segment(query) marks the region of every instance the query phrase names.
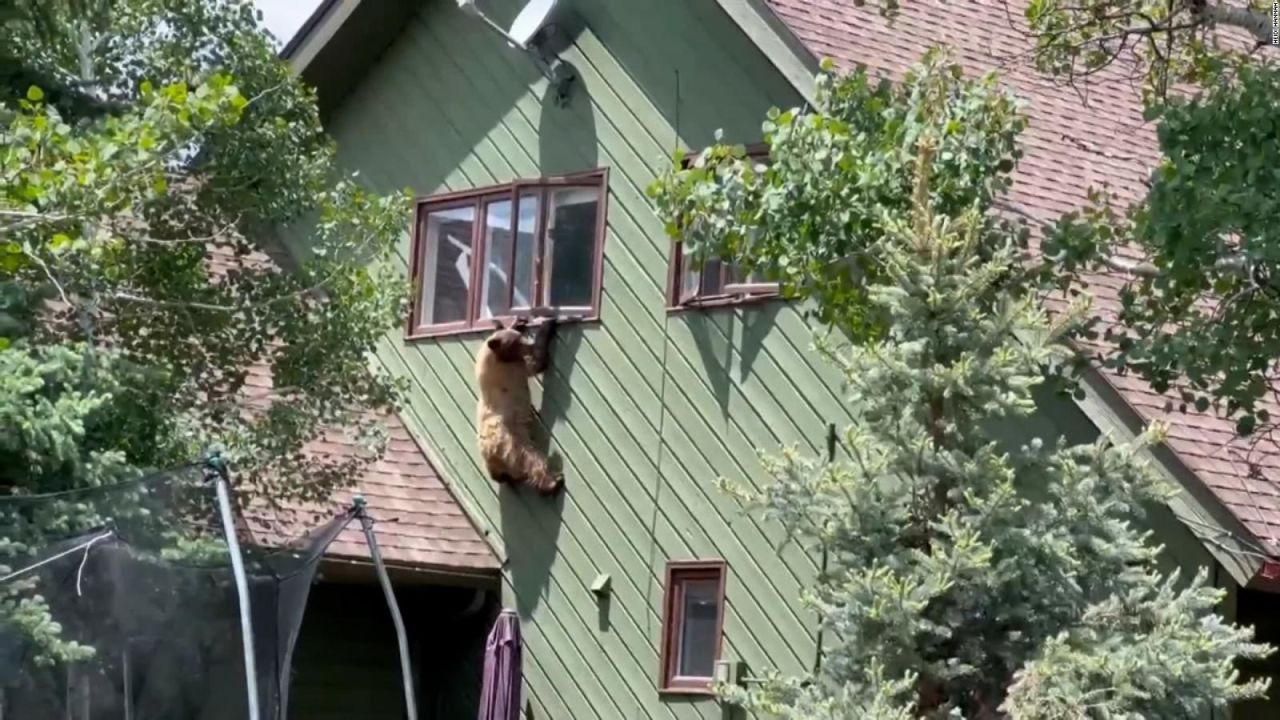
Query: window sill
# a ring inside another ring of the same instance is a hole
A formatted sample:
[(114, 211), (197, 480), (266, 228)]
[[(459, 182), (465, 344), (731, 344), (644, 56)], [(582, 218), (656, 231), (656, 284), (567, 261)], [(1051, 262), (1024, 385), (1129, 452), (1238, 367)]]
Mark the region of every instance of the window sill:
[(724, 296), (711, 297), (678, 305), (667, 306), (666, 310), (668, 314), (678, 314), (703, 310), (711, 310), (725, 308), (748, 307), (775, 302), (784, 302), (789, 299), (775, 292), (746, 295)]
[(713, 683), (709, 678), (708, 683), (705, 687), (695, 686), (679, 686), (659, 687), (659, 694), (662, 696), (677, 696), (700, 697), (710, 698), (715, 697), (716, 694), (712, 687)]
[[(433, 330), (429, 328), (421, 328), (404, 334), (403, 339), (409, 343), (436, 339), (474, 335), (486, 335), (493, 332), (496, 328), (492, 322), (486, 322), (467, 327), (455, 327), (438, 330)], [(589, 315), (570, 315), (556, 318), (559, 326), (574, 325), (590, 325), (599, 323), (599, 315), (597, 311)], [(530, 322), (545, 319), (554, 316), (542, 314), (529, 315)], [(506, 325), (516, 318), (510, 317), (492, 318), (493, 322), (500, 320)]]

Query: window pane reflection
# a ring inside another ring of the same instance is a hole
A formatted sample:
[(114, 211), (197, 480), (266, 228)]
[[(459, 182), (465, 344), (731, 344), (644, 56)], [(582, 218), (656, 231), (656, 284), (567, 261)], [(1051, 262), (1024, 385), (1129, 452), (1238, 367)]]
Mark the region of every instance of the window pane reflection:
[(596, 188), (557, 188), (548, 191), (549, 207), (544, 258), (544, 265), (547, 305), (554, 307), (587, 307), (591, 305), (595, 265), (595, 241), (601, 192)]
[(518, 205), (518, 224), (515, 245), (515, 285), (512, 305), (516, 308), (528, 308), (534, 306), (533, 289), (533, 263), (536, 246), (537, 221), (541, 206), (540, 192), (529, 192), (520, 194)]
[(484, 247), (485, 269), (482, 294), (484, 301), (481, 310), (481, 316), (486, 318), (504, 314), (507, 309), (507, 300), (510, 287), (508, 280), (512, 252), (511, 209), (512, 203), (508, 200), (487, 202), (484, 235)]
[(468, 318), (467, 305), (470, 286), (473, 230), (477, 218), (474, 205), (433, 211), (424, 216), (422, 233), (428, 249), (423, 276), (421, 325), (463, 321)]
[(713, 677), (717, 642), (719, 581), (715, 580), (690, 580), (683, 583), (683, 591), (681, 597), (681, 622), (676, 669), (676, 674), (681, 677)]

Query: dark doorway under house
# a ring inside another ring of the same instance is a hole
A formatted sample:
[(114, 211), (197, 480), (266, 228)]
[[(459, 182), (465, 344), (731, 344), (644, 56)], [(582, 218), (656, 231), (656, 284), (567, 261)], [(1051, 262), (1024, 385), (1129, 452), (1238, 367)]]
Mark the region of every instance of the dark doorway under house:
[[(1254, 627), (1256, 641), (1269, 644), (1274, 647), (1280, 647), (1280, 600), (1274, 592), (1250, 589), (1242, 589), (1236, 598), (1237, 624)], [(1271, 720), (1280, 716), (1280, 651), (1264, 660), (1239, 664), (1244, 679), (1255, 677), (1271, 677), (1272, 683), (1267, 699), (1241, 703), (1232, 708), (1231, 720)]]
[[(294, 657), (290, 720), (400, 720), (405, 717), (395, 633), (381, 590), (372, 578), (331, 578), (313, 587)], [(485, 638), (497, 610), (497, 591), (474, 587), (431, 584), (401, 577), (396, 581), (396, 592), (409, 639), (420, 720), (476, 717), (481, 684)]]

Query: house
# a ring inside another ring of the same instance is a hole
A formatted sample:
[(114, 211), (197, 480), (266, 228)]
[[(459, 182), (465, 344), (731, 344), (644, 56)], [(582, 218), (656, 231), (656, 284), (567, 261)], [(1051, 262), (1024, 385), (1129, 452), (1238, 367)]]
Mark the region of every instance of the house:
[[(688, 273), (643, 192), (677, 147), (696, 150), (716, 140), (753, 144), (768, 108), (798, 106), (809, 96), (818, 56), (898, 74), (939, 39), (955, 45), (957, 59), (975, 73), (1001, 65), (1005, 79), (1030, 101), (1031, 125), (1011, 202), (1033, 217), (1050, 218), (1080, 204), (1091, 184), (1136, 193), (1155, 150), (1130, 86), (1101, 79), (1086, 109), (1073, 89), (1056, 86), (1011, 59), (1028, 49), (1018, 13), (994, 1), (942, 6), (910, 1), (895, 25), (849, 0), (563, 0), (556, 28), (566, 39), (551, 73), (451, 0), (333, 0), (322, 5), (284, 53), (318, 91), (323, 115), (344, 164), (383, 192), (410, 186), (420, 199), (400, 247), (400, 262), (417, 287), (406, 326), (379, 344), (376, 361), (412, 385), (402, 416), (408, 434), (430, 454), (440, 477), (502, 555), (502, 603), (519, 611), (525, 639), (525, 711), (528, 718), (712, 718), (726, 713), (707, 692), (718, 660), (743, 664), (746, 677), (768, 670), (796, 673), (812, 666), (818, 654), (815, 621), (797, 601), (816, 571), (817, 559), (783, 538), (780, 529), (746, 514), (712, 486), (719, 475), (765, 483), (754, 449), (791, 444), (821, 454), (827, 425), (849, 420), (834, 371), (808, 350), (810, 331), (798, 307), (723, 264)], [(1264, 443), (1246, 448), (1218, 417), (1173, 413), (1170, 437), (1151, 457), (1180, 493), (1151, 519), (1171, 567), (1202, 568), (1228, 593), (1223, 612), (1258, 627), (1262, 640), (1280, 639), (1273, 615), (1280, 568), (1280, 448)], [(563, 319), (549, 373), (534, 392), (543, 431), (565, 470), (568, 491), (552, 501), (492, 483), (475, 453), (473, 357), (492, 320), (522, 305), (557, 306)], [(1080, 402), (1046, 398), (1029, 434), (1062, 433), (1080, 443), (1106, 433), (1127, 438), (1146, 422), (1165, 415), (1164, 400), (1135, 379), (1094, 373)], [(523, 6), (520, 0), (479, 0), (485, 16), (508, 28)], [(1093, 287), (1101, 307), (1114, 307), (1119, 278), (1099, 278)], [(1273, 717), (1278, 704), (1236, 708), (1235, 718)], [(1273, 665), (1246, 670), (1275, 674)]]

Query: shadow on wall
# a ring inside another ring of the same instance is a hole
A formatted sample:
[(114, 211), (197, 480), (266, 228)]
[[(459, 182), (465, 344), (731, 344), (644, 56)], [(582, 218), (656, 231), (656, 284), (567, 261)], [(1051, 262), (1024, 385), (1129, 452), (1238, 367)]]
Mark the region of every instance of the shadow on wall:
[(752, 306), (746, 311), (728, 310), (696, 311), (683, 314), (682, 319), (688, 327), (703, 363), (703, 367), (722, 415), (727, 417), (730, 386), (733, 384), (732, 371), (734, 364), (735, 329), (741, 325), (741, 337), (736, 339), (738, 358), (738, 382), (745, 381), (750, 374), (768, 333), (774, 325), (782, 304), (777, 301)]
[[(560, 14), (556, 39), (547, 49), (558, 58), (551, 78), (545, 81), (542, 93), (538, 123), (539, 150), (539, 168), (545, 176), (565, 174), (593, 169), (599, 167), (597, 132), (593, 107), (587, 80), (580, 71), (566, 56), (584, 29), (582, 16), (574, 10)], [(532, 77), (529, 84), (538, 82), (537, 77)], [(563, 87), (560, 82), (570, 78)]]
[(501, 526), (506, 552), (504, 567), (511, 580), (515, 609), (522, 623), (528, 621), (549, 589), (551, 569), (555, 561), (566, 496), (573, 479), (566, 479), (566, 490), (551, 498), (544, 497), (527, 488), (515, 488), (504, 484), (499, 490)]
[(549, 82), (543, 91), (538, 131), (539, 141), (539, 168), (544, 176), (558, 175), (595, 169), (599, 166), (597, 132), (595, 124), (594, 110), (588, 88), (582, 75), (571, 63), (562, 59), (559, 73), (573, 73), (575, 77), (570, 88), (567, 103), (562, 106), (556, 85)]
[[(534, 433), (534, 442), (541, 448), (550, 452), (553, 445), (555, 427), (565, 416), (572, 402), (571, 381), (576, 355), (585, 331), (582, 325), (563, 325), (557, 331), (551, 346), (551, 357), (546, 373), (542, 378), (541, 402), (538, 411), (539, 424)], [(571, 488), (573, 478), (566, 477), (566, 486)], [(555, 466), (557, 458), (553, 457), (552, 461)]]

